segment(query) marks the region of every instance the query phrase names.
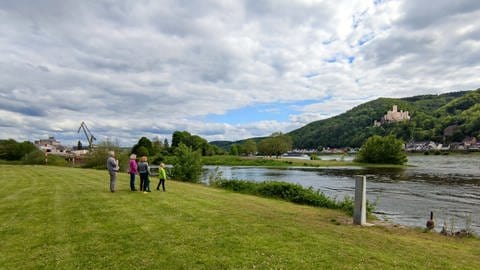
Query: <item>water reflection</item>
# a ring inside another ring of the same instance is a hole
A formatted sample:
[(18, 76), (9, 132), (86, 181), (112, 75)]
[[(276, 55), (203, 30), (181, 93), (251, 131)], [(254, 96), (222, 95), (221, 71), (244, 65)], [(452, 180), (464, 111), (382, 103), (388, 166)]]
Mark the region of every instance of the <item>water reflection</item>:
[[(242, 179), (256, 181), (276, 180), (297, 183), (303, 186), (319, 189), (330, 197), (341, 199), (345, 196), (353, 197), (354, 191), (354, 175), (367, 175), (367, 197), (372, 202), (378, 200), (376, 214), (381, 218), (387, 219), (400, 224), (424, 227), (431, 211), (435, 212), (438, 231), (445, 220), (450, 227), (452, 220), (457, 229), (462, 229), (468, 226), (467, 218), (471, 218), (471, 225), (476, 234), (480, 234), (480, 164), (478, 156), (409, 156), (409, 167), (402, 169), (345, 167), (337, 168), (304, 168), (297, 167), (272, 169), (255, 167), (218, 167), (226, 179)], [(215, 168), (207, 166), (207, 174)]]

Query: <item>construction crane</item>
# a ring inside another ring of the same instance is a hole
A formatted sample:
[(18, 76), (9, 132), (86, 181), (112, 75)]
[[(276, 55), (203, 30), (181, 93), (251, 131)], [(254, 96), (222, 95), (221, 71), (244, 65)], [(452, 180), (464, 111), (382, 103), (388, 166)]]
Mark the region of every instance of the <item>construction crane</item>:
[(96, 139), (90, 131), (87, 126), (85, 122), (83, 120), (77, 132), (78, 133), (80, 133), (81, 128), (82, 129), (87, 139), (89, 145), (89, 149), (91, 149), (93, 146), (93, 141), (96, 140)]

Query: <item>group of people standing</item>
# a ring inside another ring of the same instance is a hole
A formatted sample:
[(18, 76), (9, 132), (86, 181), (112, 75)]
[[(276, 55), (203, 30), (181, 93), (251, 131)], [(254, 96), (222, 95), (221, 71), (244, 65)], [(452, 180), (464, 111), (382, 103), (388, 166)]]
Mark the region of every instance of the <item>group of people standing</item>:
[[(137, 157), (134, 153), (130, 155), (129, 169), (128, 173), (130, 174), (130, 187), (131, 191), (137, 191), (135, 184), (136, 175), (138, 174), (140, 178), (140, 191), (143, 191), (144, 193), (151, 192), (150, 185), (150, 180), (149, 176), (151, 175), (150, 168), (146, 156), (142, 156), (137, 165)], [(109, 171), (110, 179), (110, 190), (112, 193), (115, 192), (117, 174), (119, 170), (119, 166), (118, 161), (115, 157), (114, 151), (109, 151), (109, 156), (107, 160), (107, 170)], [(159, 167), (159, 182), (156, 189), (160, 191), (160, 185), (162, 186), (162, 190), (165, 191), (165, 182), (166, 178), (165, 164), (161, 163)]]
[[(136, 161), (136, 155), (131, 153), (130, 158), (129, 166), (130, 180), (130, 185), (131, 191), (138, 191), (135, 187), (135, 178), (137, 173), (140, 178), (140, 191), (151, 192), (150, 185), (150, 181), (149, 177), (151, 173), (149, 165), (147, 161), (147, 156), (142, 156), (138, 165)], [(166, 179), (165, 164), (161, 162), (159, 169), (159, 182), (156, 189), (159, 190), (161, 184), (162, 190), (165, 191), (165, 181)]]

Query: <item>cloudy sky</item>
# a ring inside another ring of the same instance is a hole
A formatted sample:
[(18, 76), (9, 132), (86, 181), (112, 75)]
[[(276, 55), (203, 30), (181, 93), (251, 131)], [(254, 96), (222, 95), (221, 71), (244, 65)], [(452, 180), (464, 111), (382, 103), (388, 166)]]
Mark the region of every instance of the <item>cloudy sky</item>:
[(117, 140), (121, 145), (130, 146), (143, 136), (170, 140), (174, 130), (185, 130), (210, 140), (235, 140), (268, 135), (277, 131), (288, 132), (313, 121), (328, 118), (379, 97), (401, 97), (475, 89), (480, 87), (480, 0), (389, 1), (375, 0), (216, 0), (88, 1), (66, 0), (1, 0), (0, 8), (0, 139), (34, 140), (52, 135), (67, 145), (75, 145), (79, 139), (86, 142), (84, 135), (76, 132), (84, 120), (98, 140)]

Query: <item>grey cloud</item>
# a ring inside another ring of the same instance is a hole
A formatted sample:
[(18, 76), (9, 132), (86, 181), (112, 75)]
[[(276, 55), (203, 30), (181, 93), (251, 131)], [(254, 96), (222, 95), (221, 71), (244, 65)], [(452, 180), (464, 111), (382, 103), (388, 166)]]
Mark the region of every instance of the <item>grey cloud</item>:
[(210, 137), (210, 136), (221, 135), (225, 134), (226, 131), (224, 126), (219, 126), (217, 127), (211, 128), (211, 127), (206, 130), (202, 131), (201, 133), (202, 135)]
[(206, 46), (198, 44), (189, 52), (190, 59), (194, 59), (194, 61), (190, 61), (188, 66), (184, 66), (186, 71), (193, 75), (198, 74), (200, 80), (213, 83), (221, 81), (225, 82), (229, 82), (234, 79), (236, 72), (236, 56), (229, 52), (222, 47), (216, 45)]
[(267, 27), (274, 27), (273, 21), (278, 24), (278, 27), (284, 27), (284, 24), (291, 26), (305, 25), (307, 22), (316, 26), (321, 26), (322, 21), (327, 21), (332, 15), (330, 5), (323, 3), (304, 3), (285, 0), (247, 0), (245, 3), (245, 9), (248, 17), (261, 21), (271, 21), (272, 23), (267, 23)]
[(441, 24), (451, 19), (451, 17), (473, 13), (480, 9), (480, 2), (476, 0), (454, 0), (456, 1), (446, 0), (424, 1), (409, 0), (407, 1), (403, 1), (403, 10), (404, 14), (401, 23), (411, 29), (416, 29), (416, 30), (425, 28), (435, 24)]
[(377, 39), (376, 42), (365, 49), (365, 59), (368, 61), (373, 61), (380, 65), (384, 65), (390, 63), (398, 58), (410, 55), (415, 56), (423, 56), (430, 54), (433, 49), (432, 44), (435, 40), (427, 35), (414, 35), (403, 34), (383, 39)]
[(40, 71), (46, 72), (50, 72), (50, 70), (48, 69), (49, 68), (41, 65), (39, 65), (38, 68)]
[(46, 116), (47, 114), (44, 109), (36, 105), (32, 104), (24, 103), (20, 101), (13, 100), (0, 97), (0, 109), (2, 110), (9, 111), (17, 113), (24, 115), (37, 117)]
[(116, 72), (125, 72), (134, 71), (129, 63), (125, 61), (117, 59), (112, 59), (96, 57), (84, 58), (80, 58), (76, 59), (87, 68), (89, 69), (100, 70), (104, 70)]

